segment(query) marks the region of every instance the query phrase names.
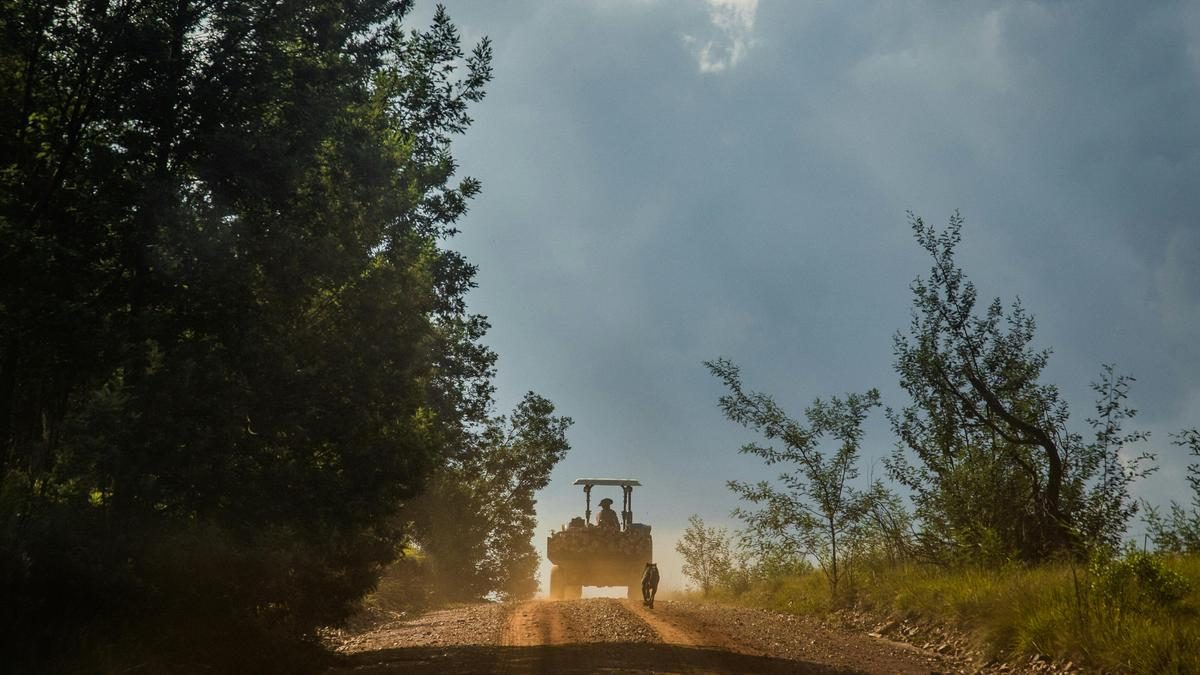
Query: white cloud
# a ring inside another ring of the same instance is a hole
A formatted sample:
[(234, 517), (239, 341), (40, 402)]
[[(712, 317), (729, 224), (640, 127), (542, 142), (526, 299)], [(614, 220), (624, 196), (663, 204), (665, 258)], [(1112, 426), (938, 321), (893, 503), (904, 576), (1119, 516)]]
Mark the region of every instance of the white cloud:
[(705, 0), (708, 7), (708, 18), (711, 25), (708, 39), (688, 34), (683, 35), (684, 44), (691, 48), (697, 59), (700, 71), (706, 73), (719, 73), (735, 66), (742, 60), (754, 42), (753, 36), (758, 0)]

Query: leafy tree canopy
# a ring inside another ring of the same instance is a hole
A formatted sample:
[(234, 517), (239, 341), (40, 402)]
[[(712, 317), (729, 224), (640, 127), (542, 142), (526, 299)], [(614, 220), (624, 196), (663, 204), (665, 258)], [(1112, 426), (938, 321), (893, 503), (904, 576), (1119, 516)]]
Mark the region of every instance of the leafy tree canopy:
[(688, 526), (675, 545), (675, 549), (683, 558), (682, 573), (698, 585), (703, 595), (708, 596), (729, 572), (733, 563), (732, 537), (725, 527), (706, 525), (699, 515), (694, 514), (688, 518)]
[(455, 457), (434, 473), (427, 491), (404, 510), (403, 517), (413, 520), (415, 538), (428, 558), (437, 595), (451, 601), (476, 600), (493, 594), (503, 599), (527, 599), (538, 590), (536, 574), (540, 556), (531, 543), (535, 526), (535, 492), (547, 486), (551, 471), (570, 449), (565, 433), (573, 422), (569, 417), (555, 416), (552, 402), (529, 391), (510, 416), (489, 418)]
[[(1036, 321), (1017, 300), (1006, 309), (998, 297), (981, 314), (976, 311), (977, 290), (954, 260), (964, 220), (956, 213), (942, 232), (909, 215), (914, 235), (933, 261), (929, 276), (913, 282), (914, 305), (911, 329), (894, 337), (895, 368), (913, 403), (898, 411), (887, 411), (900, 442), (888, 466), (893, 476), (914, 493), (924, 552), (933, 560), (1043, 560), (1059, 554), (1077, 554), (1098, 546), (1115, 552), (1129, 520), (1138, 509), (1129, 492), (1133, 481), (1153, 470), (1148, 453), (1127, 461), (1120, 459), (1120, 449), (1148, 438), (1144, 432), (1125, 433), (1122, 426), (1137, 413), (1125, 403), (1132, 378), (1115, 374), (1112, 366), (1104, 366), (1100, 381), (1092, 385), (1098, 396), (1096, 417), (1088, 420), (1096, 436), (1090, 443), (1069, 427), (1070, 414), (1056, 387), (1039, 381), (1051, 352), (1032, 348)], [(913, 464), (906, 450), (917, 456)]]
[[(1192, 493), (1190, 509), (1172, 501), (1169, 507), (1169, 513), (1164, 515), (1155, 507), (1148, 505), (1145, 519), (1156, 546), (1159, 550), (1171, 553), (1200, 553), (1200, 461), (1194, 461), (1188, 465), (1186, 478)], [(1186, 448), (1191, 457), (1200, 460), (1200, 429), (1186, 429), (1173, 435), (1173, 442), (1177, 447)]]
[[(876, 504), (888, 494), (878, 481), (864, 491), (853, 484), (858, 475), (858, 462), (863, 423), (869, 411), (880, 404), (879, 393), (873, 389), (865, 393), (814, 401), (806, 410), (807, 426), (790, 417), (769, 395), (744, 390), (738, 367), (726, 359), (706, 363), (710, 371), (724, 382), (730, 392), (720, 398), (720, 405), (727, 418), (761, 433), (768, 440), (781, 446), (752, 443), (743, 446), (740, 452), (759, 456), (769, 465), (782, 464), (790, 468), (779, 475), (778, 486), (766, 481), (753, 484), (730, 480), (729, 487), (742, 498), (763, 508), (755, 511), (738, 510), (734, 513), (747, 522), (748, 535), (790, 552), (794, 557), (814, 557), (828, 580), (832, 593), (836, 595), (846, 567), (846, 551), (864, 530), (864, 523)], [(826, 438), (837, 442), (835, 449), (822, 451), (820, 444)]]
[(218, 635), (188, 634), (188, 645), (231, 638), (246, 627), (294, 636), (339, 619), (370, 585), (403, 536), (394, 511), (464, 439), (464, 422), (487, 405), (494, 355), (478, 343), (487, 323), (466, 314), (463, 297), (473, 283), (474, 267), (443, 244), (480, 184), (469, 178), (457, 180), (449, 141), (469, 126), (468, 106), (481, 99), (492, 72), (487, 39), (465, 53), (453, 24), (440, 7), (427, 31), (407, 32), (408, 0), (12, 0), (0, 9), (0, 336), (0, 569), (2, 638), (33, 658), (76, 650), (179, 609)]

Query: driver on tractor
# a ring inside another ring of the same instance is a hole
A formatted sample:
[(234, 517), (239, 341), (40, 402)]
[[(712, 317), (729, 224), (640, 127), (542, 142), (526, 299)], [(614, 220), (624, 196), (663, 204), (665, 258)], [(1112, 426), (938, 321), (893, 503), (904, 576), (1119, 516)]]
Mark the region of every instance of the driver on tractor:
[(612, 498), (604, 498), (599, 502), (601, 509), (597, 516), (597, 522), (600, 527), (619, 529), (620, 527), (618, 517), (615, 511), (610, 508), (613, 502)]

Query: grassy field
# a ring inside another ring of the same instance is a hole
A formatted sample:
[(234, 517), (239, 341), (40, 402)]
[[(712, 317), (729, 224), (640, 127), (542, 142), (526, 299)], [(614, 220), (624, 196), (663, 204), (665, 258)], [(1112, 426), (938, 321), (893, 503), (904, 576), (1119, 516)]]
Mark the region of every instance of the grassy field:
[[(952, 570), (913, 565), (859, 571), (841, 606), (849, 605), (880, 616), (937, 623), (970, 633), (989, 656), (1007, 658), (1023, 655), (1041, 654), (1108, 671), (1147, 673), (1200, 673), (1200, 556), (1160, 558), (1133, 553), (1122, 560), (1106, 565), (1081, 566), (1061, 565)], [(780, 579), (758, 585), (737, 598), (717, 596), (721, 599), (795, 613), (825, 615), (836, 609), (822, 575), (816, 573)]]

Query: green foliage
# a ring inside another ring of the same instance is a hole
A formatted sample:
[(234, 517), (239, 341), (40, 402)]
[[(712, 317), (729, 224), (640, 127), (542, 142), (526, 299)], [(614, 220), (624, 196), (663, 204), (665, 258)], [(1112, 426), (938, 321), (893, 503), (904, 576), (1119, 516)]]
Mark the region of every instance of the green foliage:
[(778, 541), (773, 539), (760, 537), (751, 531), (743, 530), (738, 533), (735, 559), (745, 568), (751, 585), (811, 571), (813, 567), (806, 559), (796, 556)]
[[(473, 267), (442, 243), (480, 185), (470, 178), (455, 182), (449, 140), (468, 127), (467, 105), (480, 99), (491, 72), (488, 42), (465, 54), (452, 24), (440, 8), (427, 32), (408, 32), (400, 23), (411, 7), (407, 0), (304, 0), (91, 2), (14, 0), (0, 12), (0, 245), (0, 597), (0, 634), (5, 653), (34, 662), (82, 650), (97, 654), (141, 625), (154, 627), (154, 649), (202, 669), (221, 651), (173, 618), (187, 612), (231, 634), (276, 634), (289, 641), (346, 615), (404, 539), (394, 512), (462, 440), (463, 418), (485, 403), (494, 356), (477, 342), (487, 324), (465, 314), (463, 295), (472, 284)], [(244, 652), (251, 661), (217, 670), (261, 671), (269, 661), (266, 648)]]
[[(1123, 462), (1120, 450), (1147, 437), (1146, 433), (1123, 433), (1122, 428), (1136, 413), (1124, 404), (1132, 378), (1115, 375), (1111, 366), (1105, 366), (1100, 381), (1092, 386), (1099, 398), (1096, 417), (1089, 420), (1097, 435), (1089, 444), (1068, 428), (1069, 412), (1056, 387), (1038, 382), (1051, 352), (1032, 348), (1036, 322), (1017, 300), (1007, 310), (997, 297), (979, 317), (976, 311), (976, 290), (954, 260), (964, 220), (955, 213), (947, 229), (939, 232), (910, 213), (913, 234), (934, 262), (928, 279), (919, 278), (911, 285), (915, 298), (910, 332), (895, 335), (894, 350), (901, 386), (910, 394), (912, 404), (898, 411), (888, 409), (888, 417), (901, 442), (887, 465), (892, 476), (912, 492), (921, 526), (918, 537), (922, 552), (932, 561), (1002, 563), (1007, 560), (1042, 561), (1064, 553), (1078, 555), (1093, 547), (1114, 551), (1139, 505), (1130, 497), (1130, 485), (1154, 469), (1148, 453)], [(910, 462), (906, 449), (916, 455), (917, 463)]]
[[(730, 392), (719, 400), (726, 417), (783, 444), (783, 449), (749, 443), (740, 452), (761, 457), (769, 465), (784, 463), (795, 468), (779, 477), (782, 490), (765, 481), (753, 485), (731, 480), (727, 485), (743, 499), (763, 507), (757, 511), (738, 510), (734, 513), (747, 523), (747, 534), (797, 558), (814, 557), (827, 577), (832, 594), (836, 595), (848, 561), (847, 553), (862, 542), (867, 516), (887, 493), (878, 482), (864, 492), (851, 485), (858, 476), (857, 462), (864, 418), (870, 409), (880, 404), (877, 390), (824, 401), (818, 399), (806, 410), (807, 428), (791, 418), (768, 395), (744, 391), (737, 366), (724, 359), (704, 364), (725, 383)], [(835, 451), (828, 455), (817, 448), (826, 435), (839, 442)]]
[(1105, 609), (1117, 615), (1140, 609), (1174, 609), (1190, 590), (1190, 584), (1182, 575), (1168, 568), (1160, 556), (1131, 548), (1120, 558), (1092, 564), (1092, 590), (1102, 598)]
[(810, 571), (813, 567), (803, 559), (795, 556), (773, 539), (760, 537), (749, 531), (730, 532), (724, 527), (706, 525), (700, 516), (692, 515), (681, 539), (676, 542), (675, 549), (683, 558), (682, 573), (695, 582), (703, 597), (713, 596), (728, 599), (736, 599), (756, 587), (774, 580)]
[[(945, 626), (971, 634), (987, 659), (1025, 659), (1033, 655), (1043, 655), (1099, 671), (1155, 674), (1196, 672), (1200, 666), (1200, 558), (1195, 556), (1166, 558), (1139, 553), (1088, 569), (1061, 563), (1030, 567), (1019, 565), (949, 568), (916, 563), (880, 567), (870, 583), (857, 585), (854, 594), (857, 610), (875, 615), (881, 623), (900, 619), (918, 626)], [(781, 611), (825, 616), (836, 608), (823, 590), (824, 578), (814, 571), (805, 575), (781, 577), (755, 586), (738, 601)], [(1166, 580), (1162, 602), (1143, 597), (1144, 579)], [(1122, 613), (1108, 611), (1108, 594), (1143, 599), (1126, 604)], [(1109, 576), (1100, 576), (1100, 569), (1122, 570)]]
[(728, 581), (733, 567), (734, 554), (731, 536), (726, 528), (706, 525), (700, 515), (694, 514), (688, 518), (688, 525), (680, 539), (676, 542), (675, 549), (683, 558), (682, 573), (698, 585), (703, 595), (707, 596), (724, 581)]
[(1079, 454), (1071, 458), (1067, 494), (1069, 502), (1075, 503), (1076, 527), (1081, 539), (1093, 552), (1111, 553), (1116, 551), (1130, 521), (1138, 513), (1139, 503), (1131, 498), (1130, 489), (1134, 482), (1156, 471), (1153, 454), (1145, 452), (1123, 462), (1120, 451), (1149, 439), (1149, 432), (1122, 432), (1124, 423), (1134, 418), (1137, 411), (1124, 404), (1133, 377), (1115, 374), (1113, 366), (1106, 364), (1102, 366), (1101, 379), (1090, 386), (1098, 397), (1095, 406), (1096, 416), (1086, 420), (1095, 432), (1095, 441), (1072, 449)]
[(443, 599), (453, 601), (480, 599), (493, 593), (503, 599), (527, 599), (538, 590), (536, 574), (540, 556), (530, 544), (536, 524), (534, 494), (548, 484), (551, 471), (570, 449), (565, 433), (573, 421), (568, 417), (555, 416), (552, 402), (529, 391), (509, 417), (500, 416), (486, 421), (481, 430), (469, 433), (467, 442), (431, 479), (428, 490), (404, 509), (403, 516), (414, 520), (414, 537), (429, 560), (430, 576), (436, 593)]
[(433, 580), (429, 579), (430, 569), (429, 560), (421, 550), (406, 546), (400, 558), (386, 568), (380, 578), (377, 587), (363, 600), (366, 611), (377, 609), (390, 613), (403, 615), (426, 610), (438, 603)]
[(880, 481), (871, 484), (866, 496), (868, 507), (862, 518), (852, 525), (851, 535), (847, 540), (847, 558), (867, 562), (894, 565), (913, 557), (913, 519), (900, 497), (886, 488)]
[[(1158, 550), (1174, 553), (1200, 553), (1200, 463), (1193, 462), (1188, 465), (1186, 477), (1192, 491), (1192, 504), (1190, 509), (1186, 509), (1173, 501), (1170, 506), (1170, 513), (1166, 516), (1160, 515), (1158, 509), (1148, 504), (1145, 521)], [(1188, 429), (1172, 436), (1175, 445), (1186, 448), (1192, 457), (1200, 458), (1200, 430)]]

